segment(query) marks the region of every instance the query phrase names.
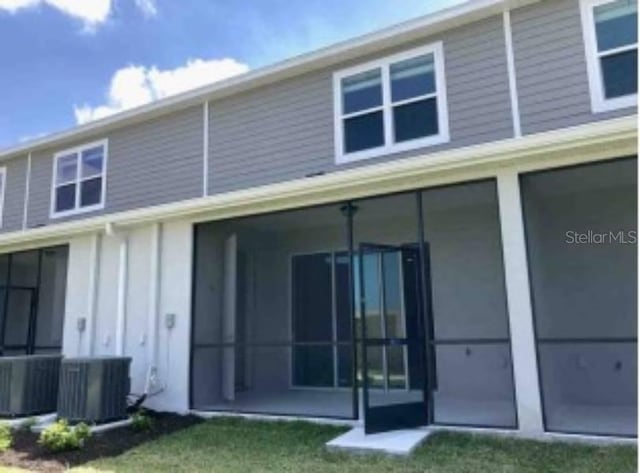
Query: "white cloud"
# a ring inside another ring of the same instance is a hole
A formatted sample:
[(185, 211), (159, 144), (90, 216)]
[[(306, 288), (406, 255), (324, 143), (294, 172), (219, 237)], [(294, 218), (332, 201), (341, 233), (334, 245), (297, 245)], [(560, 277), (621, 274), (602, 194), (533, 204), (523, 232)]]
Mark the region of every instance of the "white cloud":
[(9, 11), (14, 12), (20, 9), (38, 5), (40, 2), (40, 0), (0, 0), (0, 9), (4, 9)]
[(46, 4), (68, 15), (81, 20), (89, 27), (94, 27), (98, 24), (104, 22), (108, 17), (111, 10), (111, 0), (0, 0), (0, 8), (13, 13), (25, 8), (31, 8)]
[(149, 68), (142, 66), (131, 65), (116, 71), (111, 80), (105, 104), (96, 106), (85, 104), (81, 106), (74, 106), (74, 110), (76, 121), (81, 124), (98, 119), (172, 95), (225, 79), (248, 71), (248, 66), (230, 58), (205, 60), (199, 59), (187, 61), (186, 65), (174, 69), (160, 70), (154, 66)]
[(140, 10), (141, 10), (145, 17), (151, 17), (156, 16), (158, 12), (156, 7), (155, 0), (135, 0), (135, 3)]
[[(93, 30), (98, 25), (105, 22), (108, 18), (112, 10), (113, 4), (113, 0), (0, 0), (0, 10), (5, 10), (14, 13), (22, 9), (38, 7), (42, 5), (47, 5), (60, 11), (63, 13), (82, 21), (88, 30)], [(141, 11), (145, 17), (151, 17), (157, 15), (157, 9), (155, 4), (155, 0), (134, 0), (135, 4)]]

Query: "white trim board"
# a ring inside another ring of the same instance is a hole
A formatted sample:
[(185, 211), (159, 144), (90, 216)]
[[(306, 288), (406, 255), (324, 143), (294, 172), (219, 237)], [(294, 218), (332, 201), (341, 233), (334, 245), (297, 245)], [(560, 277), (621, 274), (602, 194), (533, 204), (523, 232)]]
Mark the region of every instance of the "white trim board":
[(513, 44), (513, 37), (511, 23), (511, 13), (508, 9), (503, 12), (503, 21), (507, 62), (511, 108), (512, 118), (514, 137), (522, 137), (522, 132), (517, 84), (517, 78), (515, 62), (515, 58)]
[(359, 198), (459, 181), (462, 173), (474, 171), (477, 177), (494, 176), (497, 168), (508, 166), (516, 166), (523, 171), (539, 170), (579, 163), (637, 154), (637, 116), (633, 115), (563, 129), (478, 145), (419, 155), (403, 159), (343, 170), (328, 174), (267, 185), (194, 199), (54, 224), (17, 232), (10, 232), (0, 235), (0, 248), (4, 251), (33, 242), (103, 230), (107, 224), (123, 227), (141, 225), (161, 220), (190, 219), (194, 221), (217, 220), (335, 202), (340, 200)]
[(204, 198), (208, 195), (209, 177), (209, 102), (208, 100), (203, 103), (203, 187), (202, 194)]
[(4, 227), (5, 201), (7, 182), (7, 169), (5, 165), (0, 168), (0, 178), (1, 182), (0, 193), (0, 228)]
[(28, 214), (30, 198), (30, 186), (32, 167), (32, 154), (30, 151), (27, 156), (27, 167), (25, 181), (24, 203), (23, 208), (22, 225), (22, 229), (26, 230), (28, 226)]

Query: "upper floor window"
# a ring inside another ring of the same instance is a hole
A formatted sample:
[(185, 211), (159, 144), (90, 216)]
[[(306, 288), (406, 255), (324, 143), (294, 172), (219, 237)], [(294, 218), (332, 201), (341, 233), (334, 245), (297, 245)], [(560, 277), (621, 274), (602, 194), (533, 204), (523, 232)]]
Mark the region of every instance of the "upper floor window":
[(602, 112), (637, 105), (637, 0), (582, 0), (581, 6), (592, 106), (593, 112)]
[(442, 42), (334, 73), (334, 117), (336, 152), (336, 162), (341, 163), (432, 145), (449, 141), (448, 118)]
[(54, 157), (51, 216), (58, 217), (104, 208), (107, 150), (107, 141), (103, 141), (84, 145), (68, 150), (57, 153)]

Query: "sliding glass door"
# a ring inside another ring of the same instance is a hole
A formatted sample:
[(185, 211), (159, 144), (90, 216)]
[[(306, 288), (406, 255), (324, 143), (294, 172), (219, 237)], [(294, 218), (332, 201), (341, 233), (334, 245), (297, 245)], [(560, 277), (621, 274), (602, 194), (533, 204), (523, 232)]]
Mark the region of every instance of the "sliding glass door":
[(333, 387), (338, 385), (338, 361), (336, 339), (336, 305), (334, 285), (334, 255), (330, 253), (319, 253), (307, 255), (297, 255), (292, 258), (292, 336), (294, 345), (293, 356), (293, 385), (301, 387)]

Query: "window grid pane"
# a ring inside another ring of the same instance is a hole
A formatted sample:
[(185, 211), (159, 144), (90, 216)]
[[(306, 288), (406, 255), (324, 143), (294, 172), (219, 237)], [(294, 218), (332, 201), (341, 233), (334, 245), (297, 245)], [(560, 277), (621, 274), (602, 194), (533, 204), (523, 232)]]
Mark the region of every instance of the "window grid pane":
[(74, 209), (75, 208), (76, 190), (76, 186), (75, 182), (70, 184), (67, 184), (57, 187), (55, 193), (55, 212), (62, 212)]
[(359, 151), (382, 146), (384, 145), (384, 136), (383, 111), (377, 111), (375, 112), (354, 117), (343, 120), (344, 132), (344, 151), (347, 153)]
[(77, 179), (77, 158), (78, 158), (77, 154), (70, 154), (70, 155), (59, 157), (57, 161), (56, 176), (56, 184), (64, 184), (68, 183), (73, 182)]
[(435, 66), (433, 54), (421, 56), (400, 62), (395, 63), (390, 66), (391, 91), (393, 103), (430, 94), (435, 93), (436, 89), (435, 72)]
[(620, 97), (637, 93), (637, 50), (606, 56), (601, 58), (601, 66), (605, 99), (610, 99)]
[(432, 98), (423, 100), (397, 106), (394, 107), (393, 111), (395, 142), (400, 142), (437, 135), (439, 130), (438, 123), (438, 115), (436, 99)]
[(637, 43), (637, 2), (634, 0), (618, 0), (594, 8), (594, 14), (598, 51), (601, 52)]
[(99, 177), (86, 180), (80, 184), (80, 207), (85, 207), (99, 204), (101, 202), (102, 186), (102, 179), (103, 178)]
[(82, 152), (82, 170), (81, 177), (83, 178), (92, 177), (97, 175), (102, 174), (103, 168), (103, 147), (101, 146), (86, 150)]
[(358, 74), (345, 78), (341, 80), (343, 114), (345, 115), (378, 107), (382, 105), (382, 79), (381, 70), (380, 68)]

